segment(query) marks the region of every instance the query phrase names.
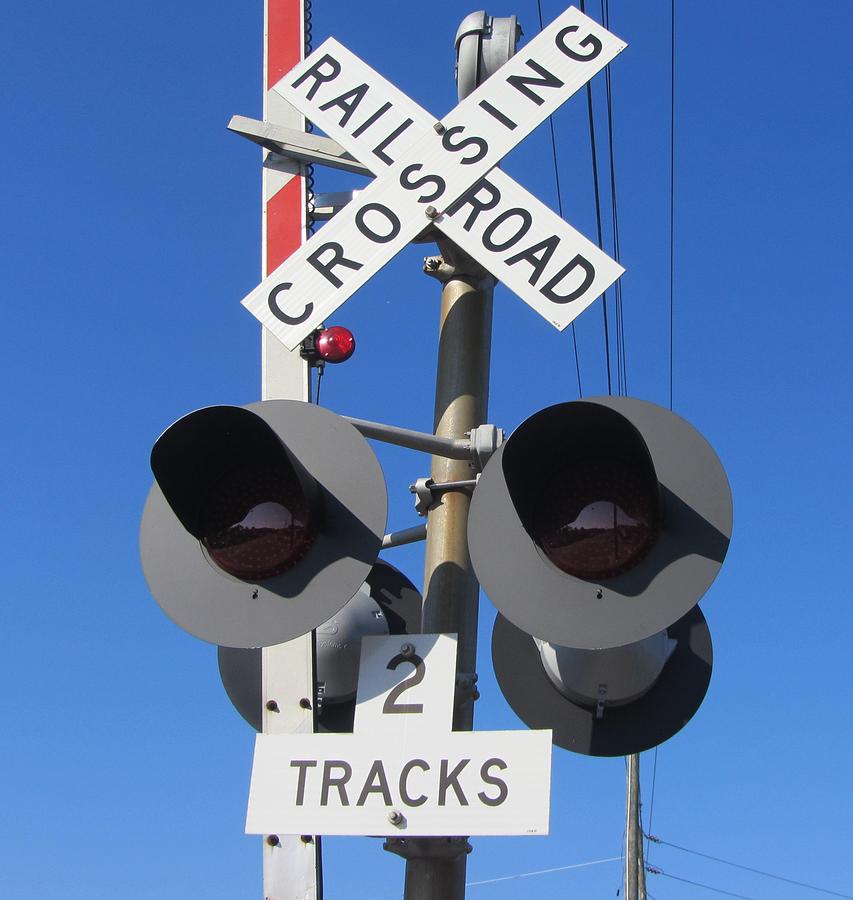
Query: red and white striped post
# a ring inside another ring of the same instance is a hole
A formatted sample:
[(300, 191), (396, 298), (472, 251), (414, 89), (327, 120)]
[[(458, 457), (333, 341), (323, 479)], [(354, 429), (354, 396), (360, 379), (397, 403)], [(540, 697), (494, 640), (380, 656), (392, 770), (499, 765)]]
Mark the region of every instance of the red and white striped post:
[[(285, 644), (262, 649), (263, 732), (268, 733), (311, 733), (314, 726), (314, 688), (313, 637), (310, 633)], [(264, 150), (263, 181), (262, 275), (266, 277), (307, 238), (307, 180), (304, 165)], [(306, 0), (265, 0), (264, 83), (263, 120), (304, 131), (305, 119), (271, 89), (305, 54)], [(265, 900), (322, 900), (322, 878), (319, 839), (313, 836), (267, 835), (263, 847), (263, 884)], [(291, 352), (265, 329), (262, 333), (262, 398), (310, 401), (311, 387), (309, 365), (297, 352)]]

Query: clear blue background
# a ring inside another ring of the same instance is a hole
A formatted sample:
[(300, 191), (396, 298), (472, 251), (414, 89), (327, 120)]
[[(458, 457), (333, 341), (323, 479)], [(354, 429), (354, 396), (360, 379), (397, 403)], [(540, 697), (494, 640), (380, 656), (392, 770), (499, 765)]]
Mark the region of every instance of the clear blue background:
[[(224, 130), (232, 113), (261, 117), (262, 2), (120, 4), (83, 0), (75, 4), (17, 3), (6, 11), (0, 46), (4, 63), (2, 270), (3, 293), (2, 668), (0, 895), (12, 898), (260, 898), (260, 839), (242, 835), (254, 737), (220, 689), (214, 649), (181, 631), (164, 617), (148, 593), (138, 562), (137, 537), (152, 441), (172, 420), (201, 405), (250, 402), (259, 396), (259, 327), (238, 302), (260, 279), (260, 150)], [(696, 718), (658, 752), (643, 757), (644, 819), (668, 842), (853, 895), (850, 842), (850, 459), (850, 42), (853, 6), (843, 2), (756, 1), (677, 5), (674, 408), (704, 432), (725, 462), (735, 497), (737, 530), (723, 572), (702, 603), (716, 647), (712, 687)], [(668, 405), (670, 3), (612, 1), (610, 25), (630, 46), (611, 66), (629, 393)], [(438, 286), (419, 272), (427, 247), (411, 247), (377, 276), (335, 317), (357, 334), (357, 356), (325, 377), (320, 400), (335, 411), (425, 429), (431, 428)], [(620, 855), (624, 822), (624, 761), (580, 757), (554, 752), (551, 834), (546, 838), (477, 839), (468, 878), (479, 881)], [(469, 5), (362, 3), (315, 0), (315, 45), (331, 33), (424, 106), (440, 114), (454, 106), (453, 36)], [(541, 406), (578, 396), (571, 343), (501, 287), (496, 302), (490, 419), (509, 430)], [(369, 838), (326, 841), (326, 897), (369, 900), (400, 896), (404, 865)], [(585, 98), (581, 93), (562, 107), (555, 120), (565, 217), (591, 238), (595, 225)], [(613, 863), (469, 888), (472, 899), (615, 897), (622, 865)], [(820, 895), (653, 845), (650, 863), (677, 876), (749, 897), (783, 900)], [(544, 125), (506, 160), (516, 180), (556, 208), (549, 132)], [(424, 456), (378, 448), (388, 478), (392, 529), (416, 524), (407, 485), (429, 468)], [(488, 649), (494, 608), (482, 600), (478, 729), (520, 727), (493, 682)], [(606, 393), (600, 300), (576, 322), (584, 395)], [(706, 890), (652, 874), (648, 891), (659, 900), (713, 896)], [(420, 582), (421, 548), (395, 550), (388, 558)], [(534, 2), (489, 13), (518, 15), (529, 36), (539, 29)], [(319, 189), (353, 187), (359, 179), (319, 172)], [(603, 76), (596, 77), (594, 97), (603, 112)], [(547, 22), (562, 6), (543, 0)]]

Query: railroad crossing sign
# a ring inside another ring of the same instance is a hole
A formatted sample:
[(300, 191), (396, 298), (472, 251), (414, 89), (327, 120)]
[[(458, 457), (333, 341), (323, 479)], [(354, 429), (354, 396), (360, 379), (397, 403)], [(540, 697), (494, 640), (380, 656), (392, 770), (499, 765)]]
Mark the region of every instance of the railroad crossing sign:
[(620, 266), (496, 167), (500, 159), (618, 54), (627, 45), (572, 6), (439, 121), (331, 38), (282, 78), (274, 89), (378, 175), (371, 184), (241, 301), (273, 333), (291, 350), (431, 222), (561, 331), (624, 272)]
[(246, 833), (380, 835), (399, 837), (457, 835), (543, 835), (548, 833), (550, 790), (551, 731), (453, 732), (452, 721), (455, 687), (456, 635), (391, 636), (363, 637), (354, 730), (353, 734), (257, 734), (246, 826)]

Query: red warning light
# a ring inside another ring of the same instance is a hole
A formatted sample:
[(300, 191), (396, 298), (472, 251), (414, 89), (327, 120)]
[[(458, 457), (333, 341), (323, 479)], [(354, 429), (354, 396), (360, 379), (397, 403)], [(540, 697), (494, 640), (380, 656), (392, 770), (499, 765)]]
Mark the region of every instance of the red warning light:
[(327, 362), (335, 364), (346, 361), (353, 355), (355, 348), (355, 340), (353, 334), (347, 328), (340, 326), (333, 326), (321, 330), (316, 337), (316, 351), (320, 358)]

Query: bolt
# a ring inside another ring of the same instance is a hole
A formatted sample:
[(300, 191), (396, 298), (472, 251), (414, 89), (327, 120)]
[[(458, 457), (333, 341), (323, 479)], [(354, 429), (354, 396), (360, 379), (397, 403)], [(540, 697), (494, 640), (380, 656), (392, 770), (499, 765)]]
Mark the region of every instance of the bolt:
[(607, 694), (607, 684), (603, 683), (598, 685), (598, 698), (595, 711), (595, 717), (598, 721), (604, 717)]
[(254, 589), (252, 593), (252, 599), (254, 600), (258, 599), (259, 593), (258, 589)]
[(313, 843), (313, 837), (310, 835), (300, 835), (300, 839), (303, 844), (308, 844)]
[(443, 134), (446, 130), (444, 125), (440, 122), (436, 122), (433, 126), (434, 131), (438, 134)]
[(596, 599), (600, 599), (599, 600), (603, 598), (603, 590), (599, 587), (596, 592)]
[(312, 708), (311, 701), (307, 698), (301, 698), (299, 701), (299, 706), (303, 709), (309, 710)]
[(401, 654), (406, 657), (411, 656), (415, 653), (415, 646), (409, 642), (405, 642), (401, 647)]
[(439, 269), (442, 260), (438, 257), (426, 257), (424, 263), (425, 268), (429, 271), (435, 271)]
[(279, 836), (274, 834), (271, 834), (266, 837), (266, 842), (269, 846), (274, 847), (280, 846), (281, 842)]
[(396, 810), (391, 810), (388, 814), (388, 821), (392, 824), (396, 826), (400, 826), (404, 820), (404, 816), (400, 811)]
[(430, 205), (425, 208), (425, 215), (431, 219), (435, 219), (439, 215), (438, 211), (434, 206)]
[(268, 700), (265, 705), (267, 710), (271, 712), (279, 712), (280, 710), (278, 705), (275, 700)]

